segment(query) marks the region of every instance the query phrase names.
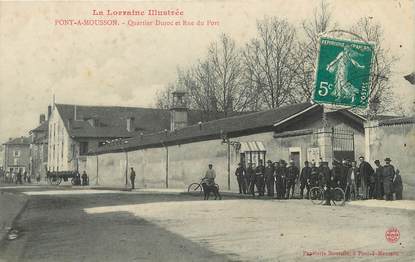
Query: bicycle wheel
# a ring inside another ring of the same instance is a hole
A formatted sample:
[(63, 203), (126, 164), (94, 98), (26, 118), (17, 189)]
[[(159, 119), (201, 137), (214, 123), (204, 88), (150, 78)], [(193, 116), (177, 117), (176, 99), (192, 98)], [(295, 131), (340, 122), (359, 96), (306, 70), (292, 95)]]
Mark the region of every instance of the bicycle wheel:
[(313, 187), (312, 189), (311, 187), (309, 194), (309, 198), (313, 204), (320, 204), (324, 201), (324, 197), (323, 192), (319, 187)]
[(333, 189), (332, 194), (332, 202), (337, 206), (343, 206), (345, 202), (345, 195), (344, 191), (340, 188), (336, 187), (338, 188)]
[(198, 183), (193, 183), (189, 185), (188, 188), (188, 192), (195, 193), (197, 193), (201, 194), (202, 192), (202, 188), (200, 184)]

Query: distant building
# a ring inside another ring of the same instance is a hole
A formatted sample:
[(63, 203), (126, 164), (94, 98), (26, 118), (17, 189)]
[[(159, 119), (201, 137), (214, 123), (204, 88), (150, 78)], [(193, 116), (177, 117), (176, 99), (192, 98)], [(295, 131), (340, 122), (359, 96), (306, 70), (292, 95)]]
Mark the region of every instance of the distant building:
[(30, 174), (31, 165), (30, 162), (30, 149), (31, 137), (20, 137), (15, 139), (10, 138), (7, 142), (3, 143), (4, 149), (4, 170), (12, 172), (17, 172), (21, 171), (22, 172), (26, 171)]
[[(34, 129), (30, 131), (31, 139), (30, 151), (31, 159), (31, 176), (35, 177), (39, 176), (42, 177), (46, 175), (47, 166), (48, 158), (48, 121), (43, 113), (41, 114), (39, 120), (39, 126)], [(51, 112), (51, 108), (49, 105), (48, 110), (48, 115), (49, 117)]]

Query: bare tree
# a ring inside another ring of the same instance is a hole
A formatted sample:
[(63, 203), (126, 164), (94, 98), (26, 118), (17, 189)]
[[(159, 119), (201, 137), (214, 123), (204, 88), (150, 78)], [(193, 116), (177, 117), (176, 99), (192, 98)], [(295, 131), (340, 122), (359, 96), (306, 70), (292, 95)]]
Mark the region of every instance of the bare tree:
[(319, 37), (326, 32), (335, 30), (337, 26), (333, 21), (329, 6), (326, 1), (321, 1), (319, 9), (315, 9), (313, 17), (311, 19), (303, 21), (302, 24), (303, 41), (299, 41), (296, 47), (295, 57), (294, 57), (296, 65), (295, 70), (297, 76), (295, 80), (296, 88), (291, 98), (292, 102), (297, 102), (310, 101), (313, 94), (314, 86), (313, 86), (315, 75), (315, 67), (319, 49)]
[(257, 26), (258, 36), (250, 41), (246, 46), (244, 54), (246, 69), (251, 78), (252, 84), (257, 87), (260, 93), (261, 99), (264, 103), (266, 108), (277, 108), (288, 102), (289, 97), (294, 84), (295, 72), (292, 70), (294, 66), (293, 54), (293, 50), (295, 43), (295, 37), (296, 33), (294, 27), (289, 24), (286, 20), (282, 20), (275, 18), (265, 18), (264, 20), (258, 21)]
[(249, 88), (244, 84), (243, 73), (243, 66), (241, 58), (241, 51), (236, 46), (235, 42), (229, 36), (222, 34), (217, 42), (215, 42), (210, 45), (208, 50), (207, 63), (211, 66), (213, 77), (211, 78), (215, 102), (216, 102), (218, 110), (223, 111), (226, 117), (231, 111), (244, 111), (247, 109), (251, 99)]
[(384, 112), (391, 111), (392, 108), (399, 112), (399, 106), (396, 105), (393, 94), (392, 86), (389, 80), (391, 75), (391, 68), (398, 58), (390, 56), (390, 51), (383, 46), (383, 33), (380, 24), (373, 22), (371, 18), (367, 17), (363, 17), (352, 27), (350, 31), (357, 35), (357, 40), (371, 42), (374, 44), (374, 57), (372, 65), (372, 72), (370, 76), (371, 84), (371, 91), (369, 99), (369, 107), (367, 110), (361, 111), (369, 117), (373, 117)]
[(161, 109), (169, 109), (171, 105), (172, 101), (172, 93), (175, 89), (175, 88), (174, 84), (170, 83), (164, 89), (156, 91), (155, 107)]

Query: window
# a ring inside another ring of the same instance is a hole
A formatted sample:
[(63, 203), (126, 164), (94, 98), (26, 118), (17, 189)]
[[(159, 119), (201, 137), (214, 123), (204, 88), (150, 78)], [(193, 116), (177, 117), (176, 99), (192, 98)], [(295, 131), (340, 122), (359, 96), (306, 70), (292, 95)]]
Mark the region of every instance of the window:
[(86, 155), (88, 152), (88, 142), (80, 142), (80, 150), (79, 154), (82, 155)]
[(14, 157), (20, 157), (20, 151), (19, 150), (15, 150), (13, 153)]

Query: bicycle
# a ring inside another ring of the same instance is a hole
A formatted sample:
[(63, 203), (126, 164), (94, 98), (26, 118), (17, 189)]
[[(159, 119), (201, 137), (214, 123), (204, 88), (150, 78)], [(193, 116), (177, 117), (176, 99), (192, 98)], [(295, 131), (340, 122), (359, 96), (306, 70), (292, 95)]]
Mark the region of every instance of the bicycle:
[[(326, 199), (325, 194), (326, 190), (321, 187), (318, 186), (311, 188), (309, 192), (309, 198), (313, 204), (322, 204)], [(345, 193), (342, 188), (337, 187), (333, 189), (332, 188), (331, 193), (332, 193), (331, 202), (332, 203), (336, 206), (343, 206), (345, 203)]]
[[(203, 191), (202, 183), (204, 179), (205, 178), (201, 178), (199, 183), (191, 183), (188, 187), (188, 192), (191, 193), (200, 193), (198, 194), (202, 195)], [(218, 192), (219, 190), (219, 185), (215, 183), (216, 188), (217, 186)]]

